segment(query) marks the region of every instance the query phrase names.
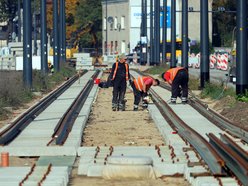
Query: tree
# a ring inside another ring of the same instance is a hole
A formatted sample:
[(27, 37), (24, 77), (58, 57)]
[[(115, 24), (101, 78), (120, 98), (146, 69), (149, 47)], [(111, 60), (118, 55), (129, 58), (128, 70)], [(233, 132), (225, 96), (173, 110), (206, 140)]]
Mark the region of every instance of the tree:
[[(225, 12), (221, 12), (213, 13), (213, 27), (216, 28), (216, 27), (219, 29), (214, 30), (217, 35), (220, 39), (220, 45), (223, 46), (231, 46), (232, 41), (232, 32), (234, 28), (236, 25), (236, 20), (235, 16), (236, 14), (223, 11)], [(236, 11), (236, 1), (232, 0), (213, 0), (213, 10), (218, 10), (218, 7), (224, 7), (226, 11)]]
[[(79, 0), (79, 5), (77, 8), (76, 15), (76, 24), (81, 25), (86, 25), (90, 22), (94, 23), (93, 24), (93, 26), (89, 34), (95, 34), (97, 38), (97, 42), (99, 46), (100, 45), (102, 41), (102, 34), (101, 36), (102, 28), (102, 11), (101, 0)], [(93, 37), (89, 37), (89, 35), (88, 34), (84, 34), (81, 39), (80, 42), (80, 46), (89, 48), (93, 47)]]
[(17, 0), (0, 0), (0, 22), (4, 22), (6, 21), (8, 22), (9, 20), (14, 18), (16, 10), (17, 10)]

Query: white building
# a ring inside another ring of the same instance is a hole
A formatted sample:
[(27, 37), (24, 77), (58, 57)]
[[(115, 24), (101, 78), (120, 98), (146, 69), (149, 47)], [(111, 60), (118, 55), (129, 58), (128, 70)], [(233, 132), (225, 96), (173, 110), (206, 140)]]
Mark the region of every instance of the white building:
[[(102, 31), (103, 36), (103, 53), (106, 53), (107, 50), (109, 54), (118, 53), (130, 53), (135, 47), (140, 40), (141, 11), (141, 0), (102, 0), (103, 33)], [(200, 0), (189, 0), (189, 7), (191, 7), (197, 12), (189, 12), (189, 39), (200, 41)], [(181, 12), (182, 0), (176, 0), (176, 31), (177, 39), (181, 39)], [(171, 28), (170, 19), (171, 1), (167, 0), (167, 8), (168, 12), (167, 17), (168, 17), (167, 22), (168, 26), (167, 31), (167, 40), (170, 40), (170, 36)], [(147, 27), (148, 45), (150, 40), (150, 0), (147, 0)], [(212, 16), (213, 15), (209, 14), (209, 37), (212, 41)], [(209, 3), (209, 10), (211, 10), (212, 0)], [(161, 0), (161, 9), (163, 5), (163, 1)], [(161, 29), (161, 42), (162, 40), (162, 27)], [(161, 12), (161, 22), (163, 15)], [(107, 20), (106, 17), (106, 11), (107, 13)], [(107, 12), (106, 9), (106, 4), (107, 6)]]

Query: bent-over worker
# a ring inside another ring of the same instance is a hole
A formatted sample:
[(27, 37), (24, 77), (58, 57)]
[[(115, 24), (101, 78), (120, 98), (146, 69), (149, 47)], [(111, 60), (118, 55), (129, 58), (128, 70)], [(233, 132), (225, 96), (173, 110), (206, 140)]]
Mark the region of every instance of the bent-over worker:
[(147, 93), (151, 86), (156, 86), (160, 84), (159, 80), (151, 77), (145, 76), (140, 76), (136, 79), (135, 79), (132, 81), (130, 83), (133, 90), (134, 96), (134, 109), (132, 110), (136, 111), (138, 110), (138, 106), (140, 102), (141, 98), (143, 98), (143, 107), (147, 107), (148, 106), (146, 101), (148, 94), (149, 93)]
[[(170, 69), (164, 73), (163, 72), (162, 77), (170, 86), (171, 84), (171, 91), (172, 95), (171, 98), (171, 102), (172, 104), (176, 104), (176, 101), (177, 97), (180, 97), (182, 101), (183, 104), (186, 104), (188, 100), (188, 79), (189, 81), (188, 71), (186, 68), (182, 67), (176, 67)], [(182, 94), (181, 96), (181, 92), (182, 90)]]

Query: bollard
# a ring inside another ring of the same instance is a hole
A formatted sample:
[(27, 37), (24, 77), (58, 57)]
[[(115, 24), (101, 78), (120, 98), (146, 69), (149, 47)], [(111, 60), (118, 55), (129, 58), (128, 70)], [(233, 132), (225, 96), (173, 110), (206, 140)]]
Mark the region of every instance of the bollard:
[(1, 166), (4, 167), (8, 167), (9, 165), (9, 153), (7, 152), (2, 152), (1, 155)]

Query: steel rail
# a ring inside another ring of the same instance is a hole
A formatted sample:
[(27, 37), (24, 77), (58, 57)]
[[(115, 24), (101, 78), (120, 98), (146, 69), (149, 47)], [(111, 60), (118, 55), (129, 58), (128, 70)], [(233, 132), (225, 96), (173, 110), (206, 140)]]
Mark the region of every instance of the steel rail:
[(205, 117), (210, 121), (215, 124), (220, 128), (229, 133), (233, 136), (235, 136), (241, 139), (247, 143), (248, 143), (248, 131), (245, 129), (241, 127), (236, 126), (233, 122), (231, 122), (224, 117), (214, 111), (207, 106), (202, 104), (199, 100), (195, 98), (195, 100), (191, 99), (189, 104), (198, 111)]
[(244, 159), (244, 161), (248, 162), (248, 153), (243, 149), (236, 143), (230, 138), (225, 134), (219, 134), (222, 136), (220, 137), (221, 141), (222, 141), (226, 144), (234, 151), (243, 159)]
[[(68, 89), (68, 87), (72, 85), (79, 77), (78, 75), (75, 75), (66, 82), (64, 83), (58, 88), (50, 93), (49, 94), (49, 95), (42, 99), (36, 104), (27, 110), (4, 130), (0, 133), (0, 145), (6, 145), (8, 144), (16, 138), (32, 121), (43, 111), (58, 97), (64, 92)], [(83, 75), (88, 71), (83, 71), (82, 75)]]
[(161, 97), (152, 89), (150, 89), (150, 92), (152, 96), (153, 101), (160, 111), (165, 119), (166, 120), (171, 124), (174, 129), (178, 132), (180, 136), (187, 140), (196, 150), (207, 164), (212, 174), (218, 176), (222, 175), (220, 176), (226, 175), (224, 169), (224, 162), (222, 159), (211, 146), (204, 138), (191, 128), (175, 114), (175, 113)]
[[(199, 99), (195, 98), (194, 99), (190, 99), (190, 100), (189, 104), (195, 109), (202, 115), (208, 119), (210, 121), (216, 125), (223, 130), (228, 132), (233, 136), (235, 136), (241, 139), (247, 143), (248, 143), (248, 132), (245, 128), (236, 126), (236, 124), (235, 123), (228, 120), (228, 119), (217, 113), (213, 110), (208, 107), (208, 106), (203, 104)], [(163, 88), (168, 89), (166, 90), (171, 90), (171, 87), (170, 87), (163, 82), (159, 85)]]
[(56, 141), (56, 145), (63, 145), (65, 142), (72, 128), (74, 123), (88, 96), (93, 87), (94, 84), (94, 80), (98, 75), (100, 71), (96, 71), (92, 76), (90, 80), (87, 83), (79, 94), (78, 96), (73, 102), (59, 121), (54, 130), (54, 132), (52, 136), (52, 140), (46, 145), (50, 145), (54, 140)]
[[(206, 105), (202, 104), (200, 100), (196, 98), (192, 99), (191, 98), (189, 104), (195, 109), (202, 115), (208, 119), (210, 121), (216, 125), (223, 130), (228, 132), (232, 135), (237, 137), (241, 139), (245, 142), (248, 143), (248, 132), (246, 128), (236, 126), (234, 122), (229, 121), (228, 119), (217, 113)], [(170, 91), (171, 89), (171, 87), (167, 85), (163, 82), (161, 82), (159, 86)], [(144, 76), (146, 75), (145, 73), (135, 70), (138, 74), (139, 73)]]
[(209, 137), (210, 141), (210, 143), (215, 149), (219, 154), (224, 161), (227, 166), (237, 177), (242, 183), (244, 185), (248, 185), (248, 162), (241, 156), (237, 153), (231, 148), (226, 144), (222, 142), (219, 138), (218, 138), (213, 134), (211, 133), (207, 135)]

